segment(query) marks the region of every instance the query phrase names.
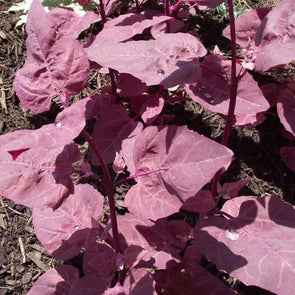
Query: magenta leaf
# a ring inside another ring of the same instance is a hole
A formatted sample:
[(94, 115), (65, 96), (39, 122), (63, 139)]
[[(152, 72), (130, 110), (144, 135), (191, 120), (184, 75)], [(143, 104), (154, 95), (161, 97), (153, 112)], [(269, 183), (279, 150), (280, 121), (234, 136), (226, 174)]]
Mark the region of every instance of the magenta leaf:
[(30, 290), (27, 294), (30, 295), (41, 295), (39, 294), (48, 295), (53, 295), (51, 294), (60, 295), (68, 295), (72, 294), (71, 289), (75, 281), (79, 280), (79, 273), (78, 269), (77, 269), (72, 266), (68, 265), (61, 265), (54, 269), (51, 269), (41, 276), (38, 279)]
[[(293, 279), (295, 272), (294, 253), (295, 215), (295, 211), (293, 206), (280, 200), (278, 197), (272, 196), (266, 197), (243, 197), (235, 198), (226, 202), (222, 209), (223, 212), (232, 216), (232, 218), (228, 219), (212, 216), (205, 220), (200, 220), (195, 231), (195, 236), (196, 242), (202, 252), (205, 256), (216, 264), (218, 268), (226, 270), (232, 276), (237, 278), (247, 285), (256, 285), (277, 294), (293, 294)], [(268, 275), (271, 269), (272, 276)], [(273, 276), (277, 277), (274, 281)]]
[(86, 13), (83, 17), (79, 17), (73, 10), (57, 7), (49, 11), (48, 15), (54, 20), (57, 26), (57, 30), (59, 35), (63, 35), (74, 39), (78, 38), (80, 33), (92, 24), (92, 23), (100, 21), (101, 19), (100, 15), (94, 12), (90, 11)]
[(285, 164), (294, 172), (295, 172), (295, 147), (282, 147), (280, 150), (280, 154)]
[(0, 149), (2, 156), (0, 162), (0, 188), (1, 194), (19, 204), (31, 207), (53, 207), (57, 206), (59, 202), (73, 192), (73, 184), (70, 177), (73, 172), (72, 164), (80, 160), (81, 156), (80, 152), (75, 144), (71, 144), (63, 147), (47, 149), (42, 147), (37, 148), (32, 148), (22, 153), (13, 161), (10, 153), (4, 150)]
[(295, 135), (295, 91), (292, 91), (287, 87), (281, 91), (278, 96), (277, 107), (278, 116), (279, 116), (281, 122), (284, 126), (286, 130), (294, 135)]
[(72, 287), (70, 295), (92, 295), (105, 294), (104, 291), (107, 290), (107, 282), (106, 282), (100, 278), (97, 274), (92, 274), (81, 278), (80, 279), (75, 281)]
[(95, 230), (98, 228), (97, 221), (103, 214), (103, 198), (100, 193), (88, 184), (80, 184), (75, 187), (75, 192), (64, 201), (58, 209), (54, 210), (47, 208), (44, 209), (34, 208), (33, 213), (33, 222), (36, 235), (46, 250), (53, 255), (56, 259), (63, 260), (69, 259), (79, 254), (81, 247), (85, 247), (89, 240), (90, 242), (95, 235)]
[(165, 217), (179, 210), (185, 200), (195, 195), (206, 183), (210, 181), (214, 174), (223, 167), (227, 167), (231, 160), (232, 156), (232, 152), (228, 149), (196, 133), (189, 130), (185, 126), (179, 127), (175, 126), (163, 127), (150, 126), (146, 128), (138, 139), (134, 148), (134, 159), (136, 170), (136, 179), (138, 183), (129, 190), (125, 199), (125, 203), (129, 211), (139, 216), (155, 220), (159, 218)]
[(198, 39), (188, 34), (180, 33), (174, 34), (162, 34), (157, 40), (141, 41), (131, 41), (124, 43), (120, 43), (108, 45), (99, 44), (99, 46), (91, 46), (86, 49), (90, 60), (99, 64), (100, 66), (112, 68), (122, 73), (128, 73), (140, 79), (148, 85), (160, 84), (167, 88), (184, 83), (190, 83), (201, 78), (201, 72), (198, 59), (206, 54), (206, 50)]
[[(192, 99), (211, 111), (226, 115), (228, 112), (230, 93), (230, 65), (228, 61), (219, 62), (219, 59), (214, 56), (208, 56), (202, 64), (202, 79), (201, 81), (186, 85), (186, 90), (188, 94)], [(270, 107), (262, 92), (255, 81), (249, 73), (247, 73), (239, 80), (235, 112), (235, 116), (245, 116), (254, 115), (260, 112), (265, 111)]]
[(161, 23), (167, 20), (171, 19), (171, 17), (163, 15), (161, 16), (147, 16), (140, 14), (129, 13), (127, 14), (121, 15), (107, 22), (106, 23), (102, 31), (97, 35), (95, 40), (91, 45), (91, 47), (96, 47), (108, 45), (125, 41), (138, 34), (142, 34), (143, 30), (156, 24)]
[(23, 107), (28, 108), (35, 113), (41, 113), (50, 109), (51, 98), (66, 90), (71, 94), (76, 94), (83, 88), (89, 77), (89, 64), (86, 53), (81, 45), (77, 41), (67, 37), (59, 36), (56, 32), (57, 26), (54, 21), (44, 10), (39, 0), (34, 0), (28, 15), (27, 28), (28, 37), (26, 42), (28, 58), (23, 68), (17, 71), (13, 85)]

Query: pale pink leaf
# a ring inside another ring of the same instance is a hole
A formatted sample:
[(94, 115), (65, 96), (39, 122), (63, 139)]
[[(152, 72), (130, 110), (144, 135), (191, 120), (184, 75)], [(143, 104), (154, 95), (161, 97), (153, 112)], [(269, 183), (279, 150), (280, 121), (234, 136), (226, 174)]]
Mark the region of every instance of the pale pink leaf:
[(23, 68), (19, 69), (16, 73), (13, 86), (20, 100), (23, 107), (28, 108), (35, 113), (41, 113), (50, 109), (51, 98), (66, 90), (71, 94), (76, 94), (83, 88), (87, 81), (89, 76), (89, 62), (86, 54), (83, 48), (78, 41), (72, 39), (64, 36), (59, 38), (56, 32), (57, 26), (53, 20), (44, 10), (39, 0), (34, 0), (28, 15), (27, 28), (28, 37), (26, 42), (27, 48), (27, 60)]
[(129, 14), (123, 14), (107, 22), (106, 23), (102, 31), (97, 35), (95, 41), (90, 45), (96, 47), (108, 45), (125, 41), (138, 34), (142, 34), (143, 30), (156, 24), (161, 23), (167, 20), (171, 19), (171, 17), (163, 15), (161, 16), (148, 16), (141, 14), (127, 13)]
[(78, 16), (74, 11), (67, 8), (56, 7), (49, 11), (48, 15), (54, 20), (57, 26), (57, 34), (62, 35), (75, 39), (77, 39), (82, 31), (86, 29), (93, 23), (100, 21), (101, 19), (100, 15), (94, 12), (90, 11), (81, 17)]
[(295, 147), (282, 147), (280, 150), (280, 154), (283, 160), (288, 167), (294, 172), (295, 172)]
[(164, 98), (155, 96), (148, 98), (142, 106), (140, 112), (142, 114), (141, 116), (144, 122), (148, 125), (152, 123), (157, 117), (161, 112), (164, 106), (165, 101)]
[(167, 32), (167, 24), (169, 27), (169, 33), (176, 33), (181, 31), (181, 29), (183, 29), (185, 25), (183, 21), (176, 19), (171, 19), (167, 22), (164, 22), (153, 25), (151, 29), (151, 33), (154, 39), (156, 39), (162, 34), (168, 33)]
[(103, 198), (100, 193), (91, 186), (87, 184), (80, 184), (75, 186), (74, 194), (71, 195), (64, 200), (60, 207), (55, 210), (48, 208), (42, 209), (34, 208), (33, 213), (33, 222), (36, 235), (46, 250), (53, 255), (56, 259), (63, 260), (69, 259), (79, 254), (81, 247), (85, 247), (89, 241), (95, 236), (98, 226), (97, 221), (103, 214)]
[(49, 149), (41, 147), (32, 148), (22, 153), (14, 160), (9, 151), (1, 150), (2, 156), (0, 162), (0, 187), (1, 195), (12, 200), (16, 203), (31, 207), (53, 207), (57, 206), (59, 202), (73, 192), (73, 184), (70, 177), (73, 172), (72, 163), (81, 160), (81, 155), (75, 143), (64, 147), (54, 148)]
[(86, 50), (90, 60), (94, 61), (104, 67), (112, 68), (122, 73), (129, 73), (143, 81), (148, 85), (153, 85), (160, 84), (167, 88), (184, 83), (189, 83), (199, 79), (201, 76), (201, 72), (198, 59), (206, 54), (206, 50), (198, 39), (189, 34), (179, 33), (174, 34), (167, 34), (161, 35), (157, 40), (141, 41), (131, 41), (124, 43), (120, 43), (109, 45), (90, 46)]
[(220, 169), (228, 166), (232, 157), (232, 152), (228, 149), (184, 127), (172, 126), (167, 127), (159, 126), (151, 126), (146, 128), (138, 139), (134, 148), (134, 159), (136, 170), (136, 179), (138, 183), (129, 190), (124, 201), (129, 211), (137, 215), (156, 220), (156, 219), (167, 216), (179, 210), (185, 200), (195, 195), (206, 183), (210, 181), (214, 174)]
[(280, 92), (278, 96), (277, 107), (278, 116), (279, 116), (281, 122), (284, 126), (286, 130), (294, 135), (295, 135), (295, 91), (293, 92), (288, 88), (286, 88)]
[(255, 285), (270, 291), (276, 294), (290, 295), (294, 293), (293, 278), (295, 274), (295, 264), (294, 255), (295, 243), (294, 239), (295, 229), (295, 211), (293, 206), (280, 200), (279, 197), (271, 196), (266, 197), (240, 197), (227, 201), (221, 210), (231, 216), (231, 219), (210, 216), (207, 220), (200, 220), (195, 231), (195, 236), (196, 242), (203, 254), (220, 268), (226, 271), (232, 276), (237, 278), (247, 285)]
[(54, 269), (51, 269), (41, 276), (37, 280), (27, 294), (28, 295), (41, 295), (39, 294), (48, 295), (53, 295), (51, 294), (60, 295), (71, 295), (71, 289), (75, 281), (79, 280), (79, 270), (70, 265), (61, 265)]
[(255, 42), (260, 48), (257, 52), (255, 63), (255, 70), (263, 72), (275, 66), (287, 64), (295, 60), (294, 52), (295, 40), (294, 28), (295, 20), (295, 2), (292, 0), (283, 0), (274, 9), (267, 14), (257, 32)]
[(265, 116), (262, 111), (261, 113), (246, 115), (239, 116), (235, 116), (235, 125), (240, 126), (242, 126), (248, 128), (252, 128), (262, 123), (266, 120), (266, 116)]

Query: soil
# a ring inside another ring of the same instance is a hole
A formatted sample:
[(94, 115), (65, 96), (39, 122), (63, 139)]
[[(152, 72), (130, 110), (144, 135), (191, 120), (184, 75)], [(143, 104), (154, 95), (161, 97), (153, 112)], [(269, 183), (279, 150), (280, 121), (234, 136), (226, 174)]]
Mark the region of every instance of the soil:
[[(270, 109), (267, 114), (267, 120), (256, 128), (248, 129), (234, 126), (231, 136), (229, 147), (234, 151), (236, 158), (229, 169), (222, 178), (222, 182), (244, 179), (251, 179), (250, 183), (243, 189), (242, 194), (247, 195), (262, 196), (268, 194), (278, 195), (283, 199), (295, 205), (295, 176), (286, 166), (281, 159), (279, 153), (280, 148), (289, 144), (288, 140), (281, 136), (282, 125), (280, 123), (275, 109)], [(31, 218), (31, 209), (18, 205), (0, 196), (0, 295), (17, 294), (26, 294), (36, 279), (47, 270), (61, 264), (51, 257), (40, 244), (34, 234)], [(1, 42), (0, 55), (0, 135), (20, 129), (35, 129), (53, 121), (58, 110), (55, 104), (49, 112), (36, 116), (29, 111), (21, 108), (12, 86), (15, 72), (24, 64), (26, 56), (25, 41), (26, 36), (24, 26), (14, 28), (20, 14), (19, 12), (7, 13), (8, 8), (14, 3), (10, 0), (0, 0), (0, 38)], [(179, 102), (165, 108), (164, 113), (176, 115), (174, 124), (182, 125), (186, 124), (189, 128), (214, 139), (220, 142), (225, 121), (219, 116), (206, 110), (198, 104), (191, 101), (185, 102)], [(229, 48), (229, 43), (225, 38), (221, 37), (221, 33), (226, 24), (226, 20), (217, 15), (207, 12), (198, 16), (192, 23), (199, 24), (195, 28), (205, 46), (210, 49), (217, 43), (226, 52)], [(256, 287), (248, 287), (220, 272), (209, 262), (204, 262), (207, 268), (225, 282), (240, 295), (272, 294)], [(92, 73), (90, 82), (81, 95), (83, 97), (103, 87), (108, 82), (96, 74)], [(281, 81), (286, 78), (280, 73), (276, 72), (263, 76), (254, 76), (260, 84), (271, 81)], [(123, 210), (121, 206), (123, 197), (128, 187), (122, 186), (117, 189), (118, 211)], [(247, 1), (249, 5), (257, 5), (258, 1)], [(267, 4), (267, 0), (263, 0), (263, 5)], [(204, 26), (207, 22), (210, 26)]]

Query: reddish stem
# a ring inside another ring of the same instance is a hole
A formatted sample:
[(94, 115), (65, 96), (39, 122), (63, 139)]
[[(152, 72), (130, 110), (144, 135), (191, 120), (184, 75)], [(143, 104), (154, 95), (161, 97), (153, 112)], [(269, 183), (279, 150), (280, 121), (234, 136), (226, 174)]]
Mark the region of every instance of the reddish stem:
[(82, 132), (83, 137), (87, 140), (87, 141), (97, 157), (100, 163), (105, 178), (104, 183), (104, 184), (108, 198), (109, 205), (110, 209), (110, 214), (112, 230), (113, 237), (114, 243), (114, 248), (117, 253), (121, 252), (120, 251), (119, 242), (118, 225), (117, 223), (116, 212), (114, 194), (114, 190), (110, 175), (106, 164), (100, 153), (97, 148), (93, 140), (89, 134), (84, 130)]
[[(232, 57), (231, 62), (231, 81), (230, 96), (230, 100), (228, 112), (227, 116), (225, 129), (223, 135), (221, 143), (222, 145), (227, 146), (229, 141), (230, 133), (233, 125), (234, 119), (234, 114), (236, 102), (237, 93), (238, 81), (236, 70), (236, 41), (235, 22), (233, 4), (233, 0), (227, 0), (228, 4), (229, 15), (230, 25), (231, 47), (231, 53)], [(220, 179), (222, 172), (221, 168), (215, 175), (213, 179), (212, 191), (212, 195), (214, 199), (217, 195), (217, 184)]]

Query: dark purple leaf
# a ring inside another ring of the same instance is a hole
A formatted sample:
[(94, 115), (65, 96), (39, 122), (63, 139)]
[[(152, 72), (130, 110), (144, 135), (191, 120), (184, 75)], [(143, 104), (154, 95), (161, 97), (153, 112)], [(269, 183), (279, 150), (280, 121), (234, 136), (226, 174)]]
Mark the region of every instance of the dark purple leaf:
[(294, 172), (295, 172), (295, 147), (282, 147), (280, 150), (280, 154), (283, 160), (288, 167)]

